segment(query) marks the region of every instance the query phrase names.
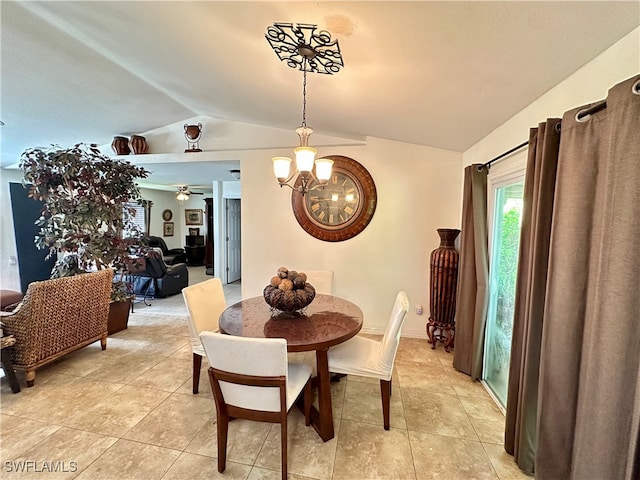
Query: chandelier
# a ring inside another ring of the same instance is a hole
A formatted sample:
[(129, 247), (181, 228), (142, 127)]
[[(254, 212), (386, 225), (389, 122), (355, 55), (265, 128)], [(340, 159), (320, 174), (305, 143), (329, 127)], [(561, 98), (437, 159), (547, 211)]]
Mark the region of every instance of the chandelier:
[(300, 192), (303, 196), (309, 191), (324, 187), (331, 176), (333, 161), (325, 158), (315, 159), (317, 150), (309, 145), (309, 137), (314, 130), (306, 124), (306, 102), (307, 72), (327, 74), (337, 73), (344, 65), (337, 40), (332, 40), (329, 32), (323, 31), (316, 32), (316, 25), (283, 23), (275, 23), (267, 29), (265, 37), (278, 57), (290, 67), (302, 70), (303, 76), (302, 124), (295, 130), (299, 137), (299, 145), (294, 151), (296, 162), (296, 171), (290, 174), (292, 158), (286, 157), (272, 157), (274, 173), (281, 187), (285, 185)]

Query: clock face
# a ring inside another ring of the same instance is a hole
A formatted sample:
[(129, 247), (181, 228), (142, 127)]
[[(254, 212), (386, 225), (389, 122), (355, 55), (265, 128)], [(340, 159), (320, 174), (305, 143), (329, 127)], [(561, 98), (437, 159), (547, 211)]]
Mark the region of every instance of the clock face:
[(331, 177), (326, 185), (310, 191), (303, 196), (300, 192), (294, 190), (292, 194), (292, 204), (295, 216), (298, 222), (307, 233), (319, 239), (326, 241), (341, 241), (349, 239), (361, 232), (369, 223), (375, 210), (377, 199), (376, 189), (373, 179), (367, 170), (360, 164), (351, 158), (342, 156), (326, 156), (334, 161)]
[(172, 216), (172, 211), (168, 209), (165, 209), (162, 214), (163, 220), (167, 221), (171, 220)]
[(310, 219), (320, 226), (332, 229), (344, 227), (357, 218), (357, 214), (362, 205), (360, 201), (361, 193), (359, 185), (349, 172), (334, 169), (327, 185), (323, 188), (309, 192), (305, 196), (304, 207)]

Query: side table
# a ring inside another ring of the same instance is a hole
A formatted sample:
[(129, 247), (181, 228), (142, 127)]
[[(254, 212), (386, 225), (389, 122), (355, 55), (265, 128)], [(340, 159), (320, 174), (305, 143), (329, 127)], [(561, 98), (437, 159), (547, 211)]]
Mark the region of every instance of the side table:
[(184, 247), (185, 249), (187, 265), (192, 266), (200, 266), (204, 265), (205, 251), (205, 245), (198, 245), (190, 246), (188, 245)]
[(12, 290), (0, 290), (0, 310), (5, 311), (10, 311), (12, 306), (22, 301), (24, 295), (20, 292)]
[(10, 352), (7, 349), (15, 344), (16, 340), (13, 335), (9, 335), (0, 338), (0, 345), (1, 365), (8, 379), (12, 392), (16, 393), (20, 392), (20, 387), (14, 370)]

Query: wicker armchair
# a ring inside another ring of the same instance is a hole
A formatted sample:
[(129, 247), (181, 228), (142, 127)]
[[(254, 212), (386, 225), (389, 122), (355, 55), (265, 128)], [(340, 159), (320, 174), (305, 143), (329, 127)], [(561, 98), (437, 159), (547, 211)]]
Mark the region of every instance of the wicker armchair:
[(27, 387), (33, 386), (37, 368), (55, 360), (66, 354), (99, 340), (103, 350), (106, 349), (108, 317), (113, 274), (110, 268), (102, 271), (55, 279), (30, 283), (22, 303), (11, 313), (2, 312), (5, 334), (15, 336), (16, 342), (12, 349), (12, 359), (15, 369), (26, 371)]

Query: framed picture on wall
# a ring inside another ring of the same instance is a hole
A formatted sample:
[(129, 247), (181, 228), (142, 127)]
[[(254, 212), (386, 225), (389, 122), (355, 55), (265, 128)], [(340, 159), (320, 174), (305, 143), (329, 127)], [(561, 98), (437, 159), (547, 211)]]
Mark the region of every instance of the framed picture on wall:
[(163, 225), (163, 236), (167, 237), (175, 235), (174, 234), (174, 222), (164, 222)]
[(185, 221), (186, 225), (203, 225), (203, 209), (185, 209)]
[(192, 228), (189, 228), (189, 235), (192, 236), (199, 236), (199, 233), (200, 229), (196, 227)]

